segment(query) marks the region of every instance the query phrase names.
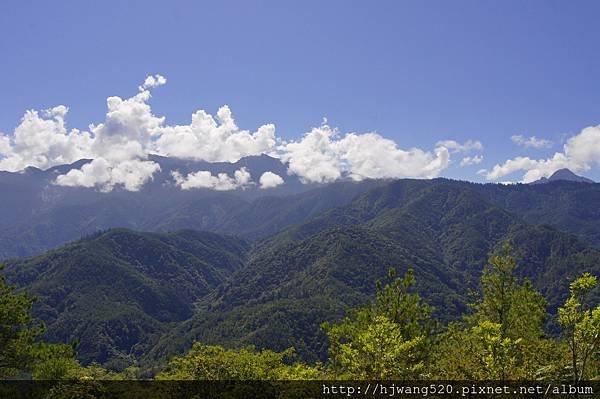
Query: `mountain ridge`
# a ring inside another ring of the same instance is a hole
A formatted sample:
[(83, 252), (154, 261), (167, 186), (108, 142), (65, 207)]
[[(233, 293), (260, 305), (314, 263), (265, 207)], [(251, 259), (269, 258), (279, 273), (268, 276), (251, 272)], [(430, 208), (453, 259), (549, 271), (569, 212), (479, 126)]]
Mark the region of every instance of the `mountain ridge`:
[[(374, 293), (374, 280), (385, 279), (388, 267), (396, 267), (400, 275), (410, 267), (414, 268), (418, 290), (427, 302), (437, 308), (438, 316), (447, 321), (466, 310), (467, 292), (477, 289), (479, 277), (489, 254), (506, 239), (512, 240), (519, 263), (518, 275), (531, 279), (535, 287), (545, 294), (552, 314), (567, 295), (565, 280), (573, 279), (582, 271), (600, 272), (600, 251), (590, 247), (576, 237), (548, 227), (531, 225), (486, 201), (482, 195), (471, 189), (445, 185), (431, 188), (416, 180), (415, 187), (403, 187), (404, 181), (364, 193), (348, 205), (327, 211), (302, 225), (292, 227), (260, 244), (249, 257), (248, 265), (238, 271), (214, 293), (200, 302), (199, 313), (164, 336), (146, 358), (148, 362), (185, 350), (194, 339), (209, 343), (233, 346), (253, 345), (281, 350), (293, 344), (303, 358), (311, 360), (323, 359), (326, 345), (318, 324), (323, 321), (332, 321), (342, 316), (345, 309), (365, 302)], [(416, 189), (422, 195), (409, 201), (394, 201), (388, 193), (408, 192)], [(360, 212), (371, 208), (374, 202), (382, 205), (377, 215)], [(276, 324), (271, 321), (274, 314), (278, 315)], [(440, 201), (432, 203), (432, 195)], [(350, 213), (349, 219), (339, 216)], [(440, 207), (435, 214), (429, 210)], [(231, 330), (235, 325), (236, 334), (232, 335)], [(327, 221), (331, 216), (335, 221), (331, 223)], [(380, 200), (387, 197), (393, 201)]]
[(241, 267), (248, 248), (245, 242), (236, 238), (203, 232), (185, 231), (167, 234), (134, 232), (126, 229), (112, 229), (105, 232), (99, 232), (36, 257), (9, 261), (5, 274), (10, 281), (42, 299), (34, 307), (34, 313), (47, 323), (46, 339), (56, 342), (79, 342), (78, 351), (83, 362), (98, 361), (116, 369), (131, 364), (131, 359), (147, 350), (157, 335), (165, 333), (168, 325), (188, 318), (194, 313), (194, 302), (211, 291), (237, 268)]
[[(164, 165), (155, 178), (138, 192), (130, 192), (120, 189), (107, 193), (88, 188), (60, 187), (50, 184), (57, 174), (80, 166), (90, 160), (83, 160), (71, 165), (54, 167), (43, 171), (35, 169), (22, 173), (0, 172), (0, 190), (3, 194), (3, 206), (0, 210), (0, 259), (37, 254), (99, 230), (120, 227), (143, 231), (173, 231), (187, 228), (242, 236), (253, 241), (275, 234), (293, 224), (300, 223), (319, 212), (349, 203), (356, 195), (394, 181), (421, 181), (423, 185), (435, 185), (450, 182), (458, 186), (470, 187), (481, 193), (491, 202), (534, 223), (547, 223), (562, 230), (584, 236), (595, 246), (600, 247), (600, 234), (594, 223), (600, 223), (600, 212), (594, 211), (595, 203), (600, 209), (600, 185), (554, 180), (552, 184), (514, 185), (482, 184), (439, 178), (427, 180), (414, 179), (346, 181), (324, 184), (305, 185), (295, 180), (287, 180), (285, 185), (265, 190), (256, 187), (244, 190), (218, 191), (207, 189), (180, 190), (172, 180), (171, 171), (178, 170), (183, 174), (200, 169), (214, 168), (211, 173), (230, 173), (243, 166), (250, 167), (255, 179), (258, 172), (269, 169), (284, 173), (286, 167), (279, 160), (267, 156), (247, 157), (235, 163), (212, 163), (180, 160), (152, 155), (151, 159)], [(294, 179), (285, 173), (284, 179)]]
[(577, 175), (567, 168), (557, 169), (549, 178), (544, 177), (529, 184), (543, 184), (556, 181), (568, 181), (584, 183), (595, 183), (593, 180)]
[[(252, 345), (279, 350), (294, 346), (303, 360), (322, 360), (327, 345), (319, 323), (340, 319), (350, 307), (365, 303), (374, 293), (374, 281), (385, 279), (390, 266), (402, 273), (412, 266), (417, 280), (417, 289), (445, 322), (464, 312), (469, 290), (475, 290), (489, 253), (506, 239), (512, 240), (519, 263), (518, 275), (528, 278), (546, 296), (551, 316), (567, 294), (568, 281), (584, 271), (600, 274), (600, 253), (598, 249), (600, 185), (563, 181), (540, 185), (484, 185), (439, 178), (431, 180), (407, 179), (384, 181), (340, 182), (284, 197), (264, 197), (250, 201), (227, 193), (209, 192), (188, 202), (174, 202), (174, 214), (155, 214), (158, 219), (136, 225), (135, 213), (145, 214), (164, 205), (160, 200), (154, 203), (115, 193), (109, 201), (88, 209), (74, 202), (52, 215), (63, 224), (46, 224), (48, 236), (60, 234), (65, 221), (71, 220), (75, 228), (91, 214), (95, 219), (115, 217), (136, 227), (154, 226), (164, 232), (144, 233), (123, 229), (87, 234), (85, 238), (34, 257), (11, 261), (6, 273), (10, 281), (42, 298), (35, 311), (49, 326), (47, 338), (61, 342), (81, 338), (81, 358), (84, 362), (99, 361), (116, 369), (140, 362), (147, 366), (187, 349), (193, 340), (230, 346)], [(207, 226), (217, 232), (196, 232), (194, 226)], [(170, 234), (169, 228), (188, 228)], [(120, 283), (110, 286), (116, 275)], [(17, 233), (8, 229), (5, 236)], [(167, 273), (173, 267), (175, 277)]]

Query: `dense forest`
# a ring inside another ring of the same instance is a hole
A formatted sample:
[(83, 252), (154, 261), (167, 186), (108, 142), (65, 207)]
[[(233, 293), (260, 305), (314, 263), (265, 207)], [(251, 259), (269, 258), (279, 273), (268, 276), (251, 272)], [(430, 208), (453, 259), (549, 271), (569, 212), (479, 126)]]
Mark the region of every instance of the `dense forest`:
[[(92, 200), (36, 211), (36, 221), (19, 235), (0, 237), (5, 253), (38, 254), (5, 260), (1, 275), (0, 321), (0, 378), (39, 381), (153, 381), (236, 380), (302, 381), (374, 379), (427, 381), (524, 380), (580, 381), (599, 378), (600, 290), (596, 288), (600, 269), (598, 194), (600, 185), (561, 181), (540, 185), (482, 185), (444, 179), (337, 183), (297, 193), (258, 197), (208, 193), (174, 198), (172, 210), (159, 196), (146, 204), (141, 196), (117, 193)], [(58, 247), (86, 220), (102, 221), (79, 239)], [(112, 228), (117, 219), (136, 229)], [(71, 233), (53, 236), (54, 230)]]
[[(284, 353), (293, 346), (295, 359), (306, 364), (329, 363), (331, 342), (327, 330), (320, 328), (321, 323), (335, 324), (348, 315), (348, 309), (365, 307), (377, 293), (374, 281), (386, 281), (389, 267), (395, 267), (398, 275), (405, 275), (410, 268), (415, 279), (414, 290), (431, 308), (431, 317), (441, 326), (452, 325), (472, 311), (473, 295), (482, 293), (480, 282), (489, 255), (508, 239), (513, 244), (513, 256), (520, 266), (514, 272), (519, 280), (527, 279), (546, 301), (543, 329), (553, 338), (562, 331), (557, 312), (569, 297), (569, 284), (586, 273), (600, 276), (600, 252), (595, 245), (597, 210), (580, 198), (593, 198), (598, 185), (560, 181), (542, 185), (509, 187), (440, 180), (402, 180), (369, 184), (339, 183), (292, 196), (261, 198), (240, 207), (247, 216), (226, 222), (244, 229), (254, 226), (267, 235), (229, 235), (185, 229), (174, 232), (142, 232), (119, 228), (100, 231), (36, 256), (6, 260), (2, 274), (18, 293), (39, 298), (31, 307), (32, 316), (46, 325), (38, 339), (51, 343), (76, 344), (76, 360), (86, 367), (94, 363), (114, 373), (137, 367), (143, 376), (154, 376), (170, 358), (188, 352), (195, 342), (232, 349), (252, 347)], [(598, 300), (598, 291), (589, 292), (591, 304)], [(211, 208), (203, 210), (216, 216), (222, 213)], [(554, 221), (554, 226), (535, 222)]]
[[(511, 246), (506, 242), (489, 257), (479, 282), (480, 294), (468, 305), (468, 310), (459, 320), (446, 324), (433, 316), (434, 310), (414, 289), (416, 280), (412, 268), (399, 278), (395, 269), (389, 269), (387, 282), (376, 281), (374, 298), (366, 305), (350, 309), (342, 320), (332, 323), (324, 322), (319, 327), (327, 335), (327, 361), (308, 364), (300, 360), (292, 347), (279, 351), (249, 347), (229, 348), (197, 342), (184, 354), (173, 357), (159, 367), (153, 378), (160, 380), (313, 380), (317, 379), (448, 380), (580, 380), (597, 379), (600, 375), (600, 306), (589, 298), (598, 285), (597, 276), (585, 272), (569, 284), (569, 295), (558, 309), (556, 322), (561, 327), (559, 336), (551, 335), (545, 328), (547, 302), (528, 279), (519, 278), (515, 272), (521, 267), (515, 260)], [(142, 369), (131, 367), (119, 372), (110, 371), (97, 364), (83, 365), (75, 359), (78, 344), (51, 344), (38, 340), (45, 327), (30, 315), (34, 299), (17, 292), (0, 277), (0, 314), (3, 324), (0, 333), (0, 374), (2, 378), (127, 380), (142, 377)]]

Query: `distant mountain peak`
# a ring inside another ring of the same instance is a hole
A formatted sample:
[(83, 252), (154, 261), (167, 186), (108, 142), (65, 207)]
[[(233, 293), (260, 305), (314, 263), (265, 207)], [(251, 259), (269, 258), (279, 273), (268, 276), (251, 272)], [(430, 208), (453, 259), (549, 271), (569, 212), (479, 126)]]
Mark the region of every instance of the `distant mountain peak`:
[(563, 169), (556, 170), (551, 176), (547, 178), (543, 177), (540, 179), (530, 184), (542, 184), (554, 181), (569, 181), (585, 183), (595, 183), (593, 180), (577, 175), (567, 168), (561, 168)]

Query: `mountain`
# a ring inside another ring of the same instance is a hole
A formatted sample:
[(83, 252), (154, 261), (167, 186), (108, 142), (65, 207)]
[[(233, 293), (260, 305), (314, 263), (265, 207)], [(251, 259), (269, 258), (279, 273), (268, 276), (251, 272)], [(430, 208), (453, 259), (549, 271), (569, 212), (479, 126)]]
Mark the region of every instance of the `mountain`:
[[(107, 193), (87, 188), (60, 187), (52, 184), (56, 176), (74, 168), (78, 168), (90, 160), (83, 160), (71, 165), (59, 166), (43, 171), (31, 167), (20, 173), (0, 172), (0, 189), (3, 205), (0, 209), (0, 259), (38, 254), (99, 230), (118, 227), (147, 231), (171, 231), (188, 228), (246, 236), (253, 239), (274, 233), (321, 210), (349, 202), (355, 195), (379, 184), (379, 181), (353, 182), (340, 182), (331, 186), (302, 184), (296, 177), (287, 175), (285, 166), (278, 160), (264, 155), (244, 158), (235, 163), (218, 163), (196, 162), (153, 156), (149, 158), (161, 165), (161, 171), (137, 193), (117, 189)], [(255, 180), (265, 171), (273, 171), (284, 177), (285, 185), (263, 190), (255, 186), (245, 190), (240, 189), (226, 192), (207, 189), (182, 190), (174, 186), (171, 172), (176, 170), (183, 174), (200, 170), (207, 170), (214, 174), (223, 172), (230, 174), (242, 167), (247, 167)]]
[(54, 341), (80, 340), (79, 355), (84, 362), (97, 361), (117, 369), (139, 361), (151, 368), (167, 357), (187, 349), (194, 340), (235, 346), (252, 345), (281, 350), (293, 345), (304, 360), (324, 359), (326, 340), (318, 325), (324, 321), (340, 319), (349, 308), (367, 302), (374, 294), (374, 281), (386, 279), (388, 267), (396, 267), (400, 274), (413, 267), (418, 290), (443, 321), (451, 320), (464, 312), (490, 253), (505, 239), (512, 240), (519, 265), (518, 274), (529, 279), (548, 299), (550, 328), (558, 305), (567, 295), (568, 282), (586, 270), (600, 275), (600, 252), (593, 242), (600, 236), (599, 215), (600, 185), (561, 181), (545, 185), (483, 185), (444, 179), (422, 180), (407, 179), (392, 181), (341, 182), (286, 196), (266, 196), (250, 200), (227, 193), (209, 192), (160, 212), (161, 201), (129, 196), (131, 204), (114, 194), (92, 207), (75, 204), (54, 213), (56, 235), (69, 219), (74, 226), (90, 217), (107, 222), (141, 220), (159, 230), (207, 226), (218, 232), (243, 232), (244, 238), (185, 230), (175, 233), (141, 233), (120, 229), (100, 233), (29, 259), (11, 261), (7, 273), (10, 281), (41, 298), (34, 311), (48, 323), (47, 337)]
[(584, 183), (594, 183), (594, 181), (584, 177), (575, 174), (567, 168), (563, 168), (556, 171), (548, 178), (544, 177), (529, 184), (542, 184), (555, 181), (570, 181)]
[[(86, 188), (61, 187), (51, 184), (57, 176), (91, 161), (82, 160), (70, 165), (57, 166), (45, 171), (30, 167), (19, 173), (0, 172), (0, 187), (3, 205), (0, 209), (0, 259), (28, 256), (38, 254), (100, 230), (119, 227), (143, 231), (167, 232), (183, 229), (192, 229), (240, 236), (253, 242), (277, 233), (295, 224), (303, 222), (323, 211), (348, 204), (358, 195), (374, 188), (388, 184), (390, 180), (343, 181), (331, 184), (303, 184), (295, 177), (287, 174), (286, 166), (277, 159), (264, 155), (243, 158), (234, 163), (212, 163), (168, 158), (152, 155), (149, 159), (160, 164), (162, 170), (138, 192), (129, 192), (118, 188), (108, 193)], [(473, 189), (485, 197), (489, 202), (534, 224), (544, 223), (561, 230), (578, 235), (600, 249), (600, 185), (579, 183), (565, 180), (553, 180), (551, 184), (516, 185), (480, 184), (439, 179), (421, 181), (426, 185), (450, 184)], [(255, 181), (267, 170), (279, 174), (286, 182), (281, 186), (265, 190), (255, 186), (243, 190), (217, 191), (206, 189), (181, 190), (174, 185), (171, 173), (176, 170), (183, 174), (201, 170), (232, 175), (234, 171), (246, 166)]]
[(248, 246), (244, 241), (232, 237), (189, 231), (167, 234), (141, 233), (123, 229), (116, 229), (99, 233), (37, 257), (10, 261), (6, 271), (8, 280), (40, 298), (34, 308), (34, 314), (44, 320), (48, 329), (45, 338), (54, 342), (79, 342), (78, 351), (81, 360), (85, 362), (96, 361), (114, 368), (123, 368), (146, 351), (157, 336), (165, 333), (171, 324), (190, 318), (194, 311), (194, 302), (212, 291), (243, 265)]
[(555, 315), (558, 305), (566, 298), (569, 282), (584, 271), (600, 273), (600, 252), (574, 236), (546, 226), (534, 226), (489, 202), (477, 191), (449, 181), (435, 181), (403, 180), (370, 190), (347, 205), (329, 210), (263, 241), (249, 254), (247, 266), (238, 270), (214, 292), (199, 302), (198, 313), (166, 334), (144, 359), (149, 365), (166, 356), (186, 350), (193, 340), (236, 346), (252, 345), (282, 350), (292, 345), (303, 358), (314, 361), (325, 357), (326, 340), (319, 328), (321, 322), (339, 319), (348, 308), (366, 302), (374, 294), (374, 280), (385, 280), (389, 267), (395, 267), (403, 274), (409, 266), (414, 269), (418, 290), (428, 303), (435, 307), (437, 316), (447, 321), (464, 312), (470, 299), (467, 293), (477, 289), (480, 275), (490, 252), (506, 239), (512, 240), (519, 263), (518, 274), (528, 278), (547, 298), (551, 315)]
[(536, 185), (522, 184), (511, 185), (462, 183), (465, 187), (469, 187), (478, 192), (488, 201), (499, 207), (519, 216), (530, 224), (547, 225), (562, 231), (576, 235), (583, 240), (597, 248), (600, 248), (600, 184), (584, 184), (568, 181), (555, 181), (550, 184), (540, 184)]

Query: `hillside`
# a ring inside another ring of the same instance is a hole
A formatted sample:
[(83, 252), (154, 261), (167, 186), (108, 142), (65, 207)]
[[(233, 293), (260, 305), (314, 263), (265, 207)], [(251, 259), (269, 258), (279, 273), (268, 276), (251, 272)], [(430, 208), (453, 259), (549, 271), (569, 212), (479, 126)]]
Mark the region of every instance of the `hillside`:
[[(71, 165), (58, 166), (45, 171), (30, 167), (21, 173), (0, 172), (0, 188), (3, 204), (0, 214), (0, 259), (38, 254), (100, 230), (119, 227), (143, 231), (163, 232), (190, 229), (241, 236), (253, 242), (277, 233), (293, 225), (305, 222), (323, 211), (346, 205), (362, 193), (390, 183), (384, 180), (346, 181), (320, 185), (305, 185), (286, 175), (285, 185), (264, 190), (255, 186), (231, 191), (217, 191), (206, 189), (182, 190), (174, 186), (170, 174), (174, 169), (183, 173), (197, 170), (230, 173), (242, 167), (247, 167), (254, 177), (269, 169), (285, 176), (285, 166), (278, 160), (265, 156), (243, 158), (236, 163), (218, 163), (196, 162), (153, 156), (153, 160), (161, 165), (161, 171), (140, 192), (130, 192), (118, 189), (105, 193), (85, 188), (61, 187), (51, 184), (56, 175), (80, 166), (90, 160), (83, 160)], [(448, 184), (477, 191), (489, 202), (533, 224), (547, 224), (560, 230), (578, 235), (600, 249), (600, 184), (587, 184), (556, 179), (544, 184), (522, 185), (477, 184), (443, 179), (421, 180), (399, 179), (395, 201), (410, 195), (414, 185), (431, 186)]]
[(185, 350), (195, 338), (204, 342), (238, 346), (249, 344), (281, 350), (293, 345), (300, 355), (309, 360), (323, 359), (326, 343), (318, 325), (323, 321), (337, 319), (350, 307), (367, 301), (374, 293), (374, 280), (385, 279), (389, 267), (396, 267), (401, 274), (409, 267), (414, 268), (418, 290), (429, 303), (435, 307), (437, 316), (447, 321), (465, 311), (470, 291), (476, 289), (480, 274), (490, 252), (505, 239), (511, 239), (520, 263), (518, 273), (531, 279), (534, 284), (547, 298), (551, 314), (555, 314), (557, 306), (567, 295), (567, 283), (583, 271), (600, 272), (600, 252), (591, 248), (575, 237), (547, 227), (534, 226), (488, 202), (476, 191), (452, 183), (432, 185), (422, 181), (400, 181), (374, 189), (360, 196), (349, 205), (330, 210), (264, 241), (252, 252), (247, 266), (239, 270), (215, 293), (201, 301), (199, 313), (167, 334), (151, 352), (146, 362), (152, 363), (168, 354)]
[(470, 183), (464, 183), (479, 192), (489, 201), (500, 207), (518, 215), (531, 224), (544, 224), (575, 235), (597, 248), (600, 248), (600, 184), (594, 184), (565, 181), (554, 181), (546, 184), (532, 185), (491, 185), (478, 185)]
[[(567, 217), (575, 207), (575, 198), (593, 198), (597, 185), (563, 182), (529, 186), (479, 185), (442, 179), (334, 184), (286, 197), (264, 197), (250, 202), (217, 192), (172, 216), (160, 229), (170, 226), (189, 227), (201, 222), (225, 232), (243, 231), (254, 243), (231, 237), (185, 230), (177, 233), (140, 233), (119, 229), (96, 235), (33, 258), (11, 262), (9, 278), (24, 289), (41, 296), (36, 312), (48, 322), (48, 339), (59, 341), (80, 340), (79, 355), (84, 362), (95, 360), (119, 369), (138, 360), (152, 368), (167, 356), (187, 349), (194, 340), (231, 346), (251, 345), (281, 350), (293, 345), (304, 360), (322, 360), (327, 343), (319, 326), (323, 321), (339, 319), (349, 308), (368, 301), (374, 293), (374, 281), (386, 278), (388, 267), (396, 267), (401, 274), (412, 266), (417, 280), (417, 288), (443, 322), (463, 314), (490, 252), (506, 239), (512, 240), (520, 266), (516, 272), (529, 278), (547, 298), (551, 316), (565, 297), (569, 281), (583, 271), (600, 272), (600, 252), (588, 243), (598, 229), (589, 231), (593, 234), (572, 235), (587, 223), (594, 228), (593, 217), (581, 218), (562, 233), (561, 213)], [(528, 197), (540, 202), (552, 198), (565, 207), (526, 207)], [(553, 216), (554, 227), (534, 223)]]
[(4, 207), (0, 211), (0, 259), (35, 255), (98, 231), (116, 227), (147, 231), (163, 232), (190, 229), (237, 235), (253, 240), (273, 234), (293, 224), (301, 222), (323, 210), (348, 203), (357, 195), (382, 183), (381, 181), (341, 182), (328, 185), (305, 185), (290, 176), (284, 185), (269, 189), (261, 189), (254, 186), (244, 190), (218, 191), (207, 189), (182, 190), (173, 186), (170, 172), (176, 170), (184, 172), (198, 170), (231, 173), (237, 168), (246, 167), (256, 176), (267, 169), (282, 173), (282, 164), (278, 160), (265, 156), (244, 158), (236, 163), (189, 162), (171, 158), (153, 157), (162, 168), (153, 181), (137, 193), (117, 189), (107, 193), (85, 188), (59, 187), (51, 183), (57, 174), (78, 166), (86, 161), (42, 171), (31, 167), (22, 173), (0, 172), (0, 190)]
[(145, 352), (157, 335), (167, 332), (170, 325), (190, 317), (194, 311), (194, 302), (211, 291), (242, 265), (247, 247), (246, 243), (238, 239), (207, 233), (186, 231), (170, 234), (139, 233), (123, 229), (117, 229), (94, 235), (37, 257), (9, 262), (6, 274), (10, 281), (40, 298), (33, 312), (48, 324), (47, 339), (54, 342), (79, 342), (78, 353), (83, 362), (97, 361), (116, 368), (130, 364), (134, 358)]

